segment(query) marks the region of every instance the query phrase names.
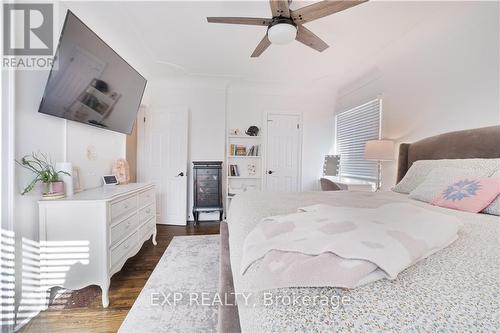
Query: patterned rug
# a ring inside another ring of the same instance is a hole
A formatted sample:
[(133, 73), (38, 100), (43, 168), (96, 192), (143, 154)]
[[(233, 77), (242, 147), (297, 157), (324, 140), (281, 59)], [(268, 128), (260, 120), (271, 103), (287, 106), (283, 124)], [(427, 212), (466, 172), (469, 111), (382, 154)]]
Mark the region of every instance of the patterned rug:
[(218, 301), (216, 293), (218, 288), (219, 254), (219, 235), (208, 235), (204, 236), (178, 236), (174, 238), (160, 260), (118, 331), (121, 333), (152, 332), (217, 332), (217, 319)]
[(92, 285), (79, 290), (69, 290), (57, 287), (52, 288), (49, 300), (49, 310), (61, 310), (66, 309), (85, 308), (91, 306), (95, 301), (100, 302), (101, 290), (97, 285)]

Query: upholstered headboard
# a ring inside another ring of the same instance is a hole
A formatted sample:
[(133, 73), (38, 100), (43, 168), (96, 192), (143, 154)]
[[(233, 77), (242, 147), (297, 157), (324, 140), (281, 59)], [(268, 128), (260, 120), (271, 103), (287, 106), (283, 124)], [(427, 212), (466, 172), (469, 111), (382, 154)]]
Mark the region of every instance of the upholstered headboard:
[(500, 125), (488, 127), (452, 132), (431, 137), (415, 142), (411, 144), (405, 143), (400, 144), (399, 149), (397, 181), (398, 183), (404, 176), (413, 163), (418, 160), (454, 159), (477, 158), (500, 158)]

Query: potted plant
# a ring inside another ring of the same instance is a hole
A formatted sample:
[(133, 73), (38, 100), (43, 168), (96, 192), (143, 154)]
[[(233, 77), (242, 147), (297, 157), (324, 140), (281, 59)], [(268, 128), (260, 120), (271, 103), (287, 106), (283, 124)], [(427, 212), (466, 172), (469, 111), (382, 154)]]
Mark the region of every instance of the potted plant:
[(44, 186), (43, 197), (46, 198), (57, 198), (64, 197), (64, 183), (59, 178), (59, 174), (65, 174), (69, 175), (69, 173), (62, 171), (55, 171), (55, 170), (51, 162), (45, 154), (39, 153), (37, 154), (33, 153), (30, 155), (26, 155), (16, 162), (23, 167), (33, 172), (36, 176), (26, 187), (21, 194), (23, 195), (33, 190), (36, 184), (41, 181)]

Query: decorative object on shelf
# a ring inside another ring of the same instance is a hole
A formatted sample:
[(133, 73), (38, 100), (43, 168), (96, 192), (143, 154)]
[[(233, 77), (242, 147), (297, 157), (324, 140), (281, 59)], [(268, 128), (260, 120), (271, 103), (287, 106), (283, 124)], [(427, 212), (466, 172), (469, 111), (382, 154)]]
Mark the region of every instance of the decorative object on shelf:
[(44, 153), (31, 153), (33, 154), (23, 156), (21, 160), (16, 162), (23, 167), (33, 172), (36, 176), (26, 187), (21, 194), (23, 195), (33, 190), (38, 181), (42, 183), (44, 187), (42, 195), (44, 199), (55, 199), (64, 197), (64, 182), (59, 178), (61, 174), (71, 175), (67, 172), (63, 171), (56, 171), (49, 158)]
[(130, 171), (128, 162), (124, 159), (117, 159), (113, 164), (112, 169), (112, 173), (117, 179), (119, 184), (128, 184), (130, 181)]
[(256, 126), (250, 126), (246, 132), (247, 135), (252, 136), (258, 136), (259, 130), (260, 129)]
[(394, 142), (390, 140), (370, 140), (366, 142), (364, 158), (368, 160), (378, 161), (378, 168), (376, 190), (378, 191), (381, 186), (381, 161), (390, 161), (394, 160)]
[(80, 174), (80, 168), (75, 166), (72, 169), (72, 173), (73, 189), (73, 193), (78, 193), (82, 191), (83, 190), (81, 185)]
[(70, 196), (74, 195), (73, 182), (73, 168), (71, 163), (69, 162), (57, 162), (55, 167), (56, 171), (60, 171), (65, 172), (60, 175), (61, 180), (64, 182), (65, 195)]
[(193, 216), (196, 224), (199, 220), (199, 212), (219, 212), (219, 219), (222, 220), (223, 214), (222, 187), (222, 162), (218, 161), (193, 161), (193, 175), (194, 187), (193, 192), (194, 196), (193, 205)]
[(104, 81), (103, 80), (95, 79), (93, 82), (93, 86), (99, 91), (103, 93), (107, 93), (109, 90), (108, 84)]
[(248, 164), (247, 167), (247, 171), (249, 176), (255, 176), (256, 174), (256, 165), (254, 164)]
[(234, 135), (236, 136), (241, 135), (241, 130), (237, 128), (235, 129), (231, 129), (230, 131), (230, 135)]

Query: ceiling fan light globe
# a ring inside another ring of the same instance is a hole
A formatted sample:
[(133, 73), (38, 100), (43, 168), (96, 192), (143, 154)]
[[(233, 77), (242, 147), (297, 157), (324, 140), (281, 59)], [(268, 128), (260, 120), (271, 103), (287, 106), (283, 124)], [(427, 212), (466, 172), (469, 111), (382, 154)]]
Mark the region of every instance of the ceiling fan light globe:
[(267, 33), (269, 41), (273, 44), (282, 45), (287, 44), (295, 40), (297, 33), (297, 27), (291, 24), (287, 23), (281, 23), (273, 25), (269, 28)]

